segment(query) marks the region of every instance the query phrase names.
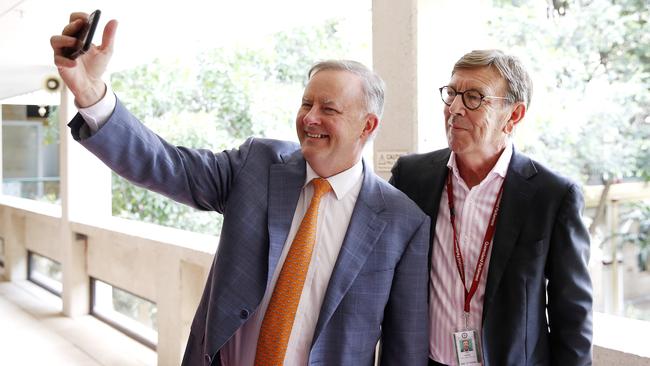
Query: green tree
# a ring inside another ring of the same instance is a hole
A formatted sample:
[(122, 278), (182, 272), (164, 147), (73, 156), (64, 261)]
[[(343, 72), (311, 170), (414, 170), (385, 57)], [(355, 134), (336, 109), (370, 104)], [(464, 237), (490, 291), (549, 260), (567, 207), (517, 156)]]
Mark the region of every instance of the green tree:
[(285, 83), (298, 83), (305, 84), (307, 76), (306, 72), (314, 62), (326, 56), (325, 58), (339, 58), (344, 52), (344, 44), (342, 40), (337, 38), (339, 22), (333, 19), (328, 21), (322, 26), (318, 28), (298, 28), (289, 32), (277, 33), (274, 37), (274, 54), (276, 58), (271, 68), (272, 74), (277, 81)]
[[(134, 115), (172, 144), (219, 151), (239, 145), (249, 135), (294, 138), (293, 121), (308, 68), (315, 60), (341, 57), (345, 50), (337, 30), (337, 21), (332, 20), (319, 27), (301, 27), (273, 35), (265, 49), (213, 49), (200, 52), (188, 62), (179, 60), (159, 60), (111, 75), (112, 86), (121, 100)], [(131, 184), (120, 177), (113, 175), (113, 215), (210, 234), (219, 234), (222, 216), (198, 211)], [(293, 107), (282, 103), (288, 98), (297, 100)]]
[(43, 140), (44, 145), (56, 144), (60, 144), (59, 133), (59, 112), (58, 114), (59, 106), (49, 106), (50, 110), (44, 127)]
[(533, 0), (497, 1), (498, 7), (495, 18), (490, 24), (491, 34), (502, 41), (505, 47), (523, 56), (542, 82), (536, 89), (550, 91), (548, 99), (533, 99), (533, 107), (542, 111), (535, 120), (527, 122), (530, 130), (523, 144), (531, 154), (583, 182), (600, 183), (611, 179), (649, 177), (650, 167), (650, 37), (650, 8), (645, 0), (628, 0), (552, 1), (545, 15), (540, 13)]

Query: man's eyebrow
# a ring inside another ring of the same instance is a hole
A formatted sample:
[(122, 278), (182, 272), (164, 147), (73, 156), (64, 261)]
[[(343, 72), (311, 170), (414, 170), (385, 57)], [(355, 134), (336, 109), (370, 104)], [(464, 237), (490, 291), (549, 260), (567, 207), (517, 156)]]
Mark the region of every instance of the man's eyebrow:
[(330, 99), (322, 99), (320, 100), (321, 104), (329, 106), (338, 106), (338, 104), (336, 100)]
[(466, 91), (468, 90), (472, 90), (476, 91), (482, 95), (494, 95), (494, 93), (493, 93), (488, 90), (490, 88), (482, 87), (469, 87), (471, 88), (467, 88)]

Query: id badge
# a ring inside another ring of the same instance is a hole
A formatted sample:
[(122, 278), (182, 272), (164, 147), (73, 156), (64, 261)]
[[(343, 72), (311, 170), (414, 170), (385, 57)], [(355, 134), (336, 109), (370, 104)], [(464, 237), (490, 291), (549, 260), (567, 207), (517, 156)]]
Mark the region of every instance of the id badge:
[(476, 330), (464, 330), (453, 333), (453, 341), (456, 354), (459, 365), (480, 365), (481, 360), (480, 357), (480, 347)]

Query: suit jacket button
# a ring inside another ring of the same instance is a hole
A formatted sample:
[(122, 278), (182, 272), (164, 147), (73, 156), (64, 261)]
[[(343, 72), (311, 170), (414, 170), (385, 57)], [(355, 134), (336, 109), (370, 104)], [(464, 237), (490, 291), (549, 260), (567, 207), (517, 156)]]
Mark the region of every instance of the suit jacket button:
[(240, 313), (240, 318), (243, 319), (247, 319), (249, 315), (249, 311), (245, 309), (242, 309)]
[(204, 356), (205, 361), (209, 366), (212, 362), (212, 359), (210, 355), (206, 354)]

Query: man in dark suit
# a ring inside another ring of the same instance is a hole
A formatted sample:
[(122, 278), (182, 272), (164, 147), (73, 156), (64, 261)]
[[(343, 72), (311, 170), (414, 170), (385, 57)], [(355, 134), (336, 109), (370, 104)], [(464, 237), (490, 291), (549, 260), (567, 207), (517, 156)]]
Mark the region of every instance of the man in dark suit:
[[(449, 84), (441, 88), (449, 149), (401, 157), (393, 167), (391, 183), (411, 197), (432, 219), (430, 258), (430, 365), (480, 362), (484, 365), (591, 365), (592, 337), (592, 289), (587, 267), (589, 252), (589, 238), (581, 219), (583, 200), (578, 186), (515, 150), (509, 137), (527, 112), (532, 92), (532, 82), (520, 61), (495, 49), (468, 53), (455, 64)], [(459, 335), (473, 337), (479, 354), (476, 361), (463, 359), (454, 340)]]
[(74, 95), (80, 112), (70, 123), (73, 137), (119, 174), (133, 182), (199, 209), (217, 211), (225, 216), (219, 246), (190, 333), (183, 364), (240, 366), (265, 365), (373, 365), (377, 340), (382, 339), (381, 365), (427, 365), (426, 319), (428, 217), (402, 193), (373, 174), (361, 159), (363, 147), (376, 131), (383, 108), (383, 81), (361, 64), (351, 61), (320, 62), (311, 69), (295, 124), (300, 144), (251, 137), (238, 148), (219, 153), (173, 146), (145, 127), (121, 103), (101, 79), (111, 55), (117, 23), (111, 20), (106, 26), (102, 44), (75, 60), (65, 57), (65, 48), (75, 46), (74, 36), (88, 16), (75, 12), (62, 34), (52, 37), (51, 42), (61, 77)]

